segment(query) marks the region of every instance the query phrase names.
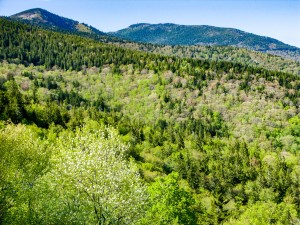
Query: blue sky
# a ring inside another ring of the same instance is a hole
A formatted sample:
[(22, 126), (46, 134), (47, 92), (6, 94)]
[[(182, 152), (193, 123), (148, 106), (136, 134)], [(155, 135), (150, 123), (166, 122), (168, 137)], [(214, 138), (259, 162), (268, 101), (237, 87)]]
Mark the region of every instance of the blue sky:
[(164, 23), (168, 22), (173, 23), (191, 25), (208, 25), (237, 28), (249, 32), (275, 38), (289, 44), (300, 47), (300, 0), (0, 0), (0, 15), (8, 16), (30, 8), (42, 8), (59, 15), (86, 23), (95, 27), (103, 31), (115, 31), (127, 27), (132, 24), (141, 22), (154, 23)]

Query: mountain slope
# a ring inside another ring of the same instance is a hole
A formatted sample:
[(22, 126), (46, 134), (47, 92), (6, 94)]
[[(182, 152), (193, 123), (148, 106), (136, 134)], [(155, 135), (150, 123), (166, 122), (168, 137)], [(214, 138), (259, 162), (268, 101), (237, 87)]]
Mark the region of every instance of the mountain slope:
[[(105, 201), (114, 203), (124, 195), (137, 200), (137, 195), (124, 192), (123, 183), (127, 190), (140, 190), (129, 184), (116, 179), (122, 186), (117, 186), (112, 190), (120, 194), (113, 198), (100, 188), (112, 184), (111, 179), (122, 171), (123, 167), (115, 168), (109, 165), (108, 170), (97, 169), (100, 164), (110, 162), (110, 158), (93, 155), (94, 150), (102, 152), (102, 145), (107, 153), (112, 147), (117, 157), (123, 150), (114, 144), (124, 143), (126, 147), (126, 159), (130, 158), (128, 165), (134, 164), (149, 189), (149, 207), (138, 207), (137, 211), (143, 219), (141, 223), (119, 222), (123, 224), (141, 224), (145, 225), (168, 224), (223, 224), (227, 225), (242, 224), (298, 224), (300, 212), (299, 186), (300, 174), (300, 88), (300, 76), (227, 62), (219, 62), (148, 54), (101, 43), (87, 38), (45, 30), (0, 18), (0, 70), (0, 188), (1, 192), (0, 217), (1, 224), (68, 224), (71, 220), (75, 224), (100, 224), (98, 213), (107, 221), (112, 218), (114, 212), (127, 213), (129, 208), (106, 207), (109, 211), (101, 210), (103, 195)], [(109, 141), (102, 144), (83, 136), (79, 139), (72, 132), (80, 133), (82, 128), (90, 129), (89, 137), (99, 134), (99, 138)], [(108, 131), (111, 125), (117, 129), (112, 136)], [(10, 125), (12, 123), (24, 123), (23, 127)]]
[(146, 43), (129, 42), (123, 41), (120, 43), (116, 42), (111, 44), (130, 49), (135, 50), (158, 54), (171, 56), (183, 58), (189, 58), (206, 60), (215, 61), (222, 61), (239, 63), (250, 66), (255, 67), (262, 67), (269, 70), (273, 70), (291, 73), (298, 75), (300, 75), (300, 62), (275, 55), (262, 52), (259, 52), (242, 48), (227, 46), (181, 46), (159, 45)]
[(251, 50), (268, 52), (280, 55), (284, 55), (283, 52), (287, 55), (292, 52), (297, 52), (300, 56), (300, 51), (298, 47), (291, 46), (272, 38), (261, 36), (231, 28), (225, 28), (203, 25), (196, 26), (196, 25), (191, 26), (185, 25), (178, 25), (169, 23), (163, 24), (153, 24), (141, 23), (133, 25), (129, 27), (115, 32), (111, 32), (110, 34), (120, 38), (128, 39), (129, 40), (156, 44), (177, 45), (187, 45), (232, 46), (246, 48)]
[(36, 25), (49, 29), (63, 31), (74, 32), (78, 32), (92, 34), (101, 35), (105, 35), (105, 33), (100, 31), (95, 28), (91, 26), (89, 26), (83, 23), (80, 23), (77, 21), (56, 15), (45, 10), (40, 8), (36, 8), (34, 9), (30, 9), (16, 14), (11, 16), (10, 18), (14, 19), (31, 24), (32, 25)]

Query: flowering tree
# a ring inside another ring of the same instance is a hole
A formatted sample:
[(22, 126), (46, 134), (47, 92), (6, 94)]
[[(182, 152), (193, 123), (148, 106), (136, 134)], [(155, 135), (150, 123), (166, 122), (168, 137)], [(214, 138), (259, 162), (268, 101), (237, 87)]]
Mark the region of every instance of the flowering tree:
[(136, 170), (132, 163), (125, 160), (124, 155), (127, 147), (119, 141), (117, 133), (113, 129), (107, 128), (99, 130), (92, 130), (84, 128), (76, 131), (74, 135), (69, 133), (60, 137), (57, 143), (57, 152), (53, 158), (53, 164), (54, 166), (50, 172), (40, 180), (37, 197), (36, 213), (40, 218), (40, 223), (43, 221), (48, 224), (52, 223), (83, 224), (134, 224), (144, 213), (147, 200), (146, 188), (144, 187)]

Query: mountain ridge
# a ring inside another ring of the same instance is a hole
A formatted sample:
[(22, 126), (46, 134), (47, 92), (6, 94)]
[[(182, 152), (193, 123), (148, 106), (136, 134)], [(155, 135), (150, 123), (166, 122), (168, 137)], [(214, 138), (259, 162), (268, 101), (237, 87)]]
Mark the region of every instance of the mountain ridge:
[[(34, 8), (13, 15), (8, 18), (47, 29), (74, 34), (94, 39), (101, 42), (115, 44), (123, 46), (141, 43), (144, 45), (152, 44), (178, 46), (229, 46), (243, 48), (254, 51), (266, 53), (297, 61), (300, 61), (300, 48), (295, 47), (284, 43), (273, 38), (257, 35), (233, 28), (224, 28), (206, 25), (180, 25), (172, 23), (162, 23), (158, 24), (142, 23), (133, 24), (128, 27), (118, 31), (105, 33), (93, 27), (83, 23), (54, 14), (46, 10), (39, 8)], [(199, 35), (199, 27), (205, 35)]]
[[(187, 29), (198, 29), (202, 32), (208, 36), (213, 38), (211, 42), (203, 41), (202, 43), (205, 45), (211, 45), (209, 44), (218, 45), (213, 40), (216, 39), (216, 35), (230, 34), (230, 32), (235, 32), (235, 34), (240, 36), (244, 39), (243, 35), (253, 35), (259, 38), (267, 40), (271, 40), (285, 49), (299, 49), (298, 47), (287, 44), (274, 38), (269, 37), (248, 32), (239, 29), (227, 27), (222, 27), (207, 25), (184, 25), (172, 23), (160, 23), (156, 24), (146, 23), (139, 23), (135, 24), (131, 24), (128, 28), (124, 28), (115, 32), (109, 32), (109, 34), (135, 41), (139, 41), (139, 40), (148, 42), (151, 38), (143, 36), (145, 37), (142, 39), (136, 35), (140, 33), (133, 33), (138, 31), (131, 29), (139, 29), (138, 32), (169, 32), (190, 31)], [(167, 42), (163, 42), (157, 39), (159, 37), (154, 37), (152, 41), (150, 40), (149, 42), (156, 44), (181, 45), (199, 45), (196, 40), (201, 40), (204, 38), (192, 39), (194, 40), (185, 38), (180, 42), (177, 40), (170, 40), (172, 38), (165, 37), (166, 41)], [(268, 50), (277, 49), (271, 42)], [(250, 50), (264, 50), (262, 47), (258, 46), (255, 48)], [(232, 45), (224, 45), (227, 46), (243, 47), (244, 46)], [(199, 34), (191, 33), (192, 37)], [(221, 41), (226, 44), (226, 39)], [(187, 35), (187, 33), (182, 33), (182, 35)], [(232, 40), (227, 40), (227, 42), (234, 41)], [(148, 30), (139, 30), (144, 28)], [(164, 35), (163, 33), (155, 35)], [(238, 36), (236, 41), (239, 41)], [(175, 41), (179, 44), (174, 44)], [(221, 42), (219, 46), (223, 43)]]
[(286, 44), (276, 39), (269, 37), (258, 35), (233, 28), (226, 28), (207, 25), (182, 25), (170, 23), (161, 23), (157, 24), (143, 23), (137, 23), (115, 32), (109, 32), (109, 34), (121, 38), (133, 41), (156, 44), (171, 45), (184, 45), (191, 46), (195, 45), (208, 46), (229, 46), (245, 48), (256, 51), (269, 53), (282, 56), (291, 55), (291, 52), (296, 52), (300, 57), (300, 48)]
[(103, 35), (103, 36), (107, 35), (103, 32), (95, 28), (84, 23), (81, 23), (77, 21), (61, 16), (57, 15), (46, 10), (41, 8), (32, 8), (34, 9), (29, 9), (13, 15), (10, 18), (28, 23), (32, 25), (37, 25), (43, 27), (49, 28), (55, 30), (60, 30), (72, 32), (79, 32), (98, 35)]

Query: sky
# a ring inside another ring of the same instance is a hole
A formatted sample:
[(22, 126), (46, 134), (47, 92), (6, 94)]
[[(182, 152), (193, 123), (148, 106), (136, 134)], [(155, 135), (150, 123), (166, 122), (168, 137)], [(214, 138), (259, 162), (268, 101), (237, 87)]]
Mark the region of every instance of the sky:
[(132, 24), (141, 23), (172, 23), (188, 25), (207, 25), (236, 28), (248, 32), (260, 35), (272, 37), (288, 44), (300, 47), (300, 0), (0, 0), (0, 16), (8, 16), (32, 8), (42, 8), (58, 15), (73, 19), (90, 25), (102, 31), (115, 31), (127, 27)]

